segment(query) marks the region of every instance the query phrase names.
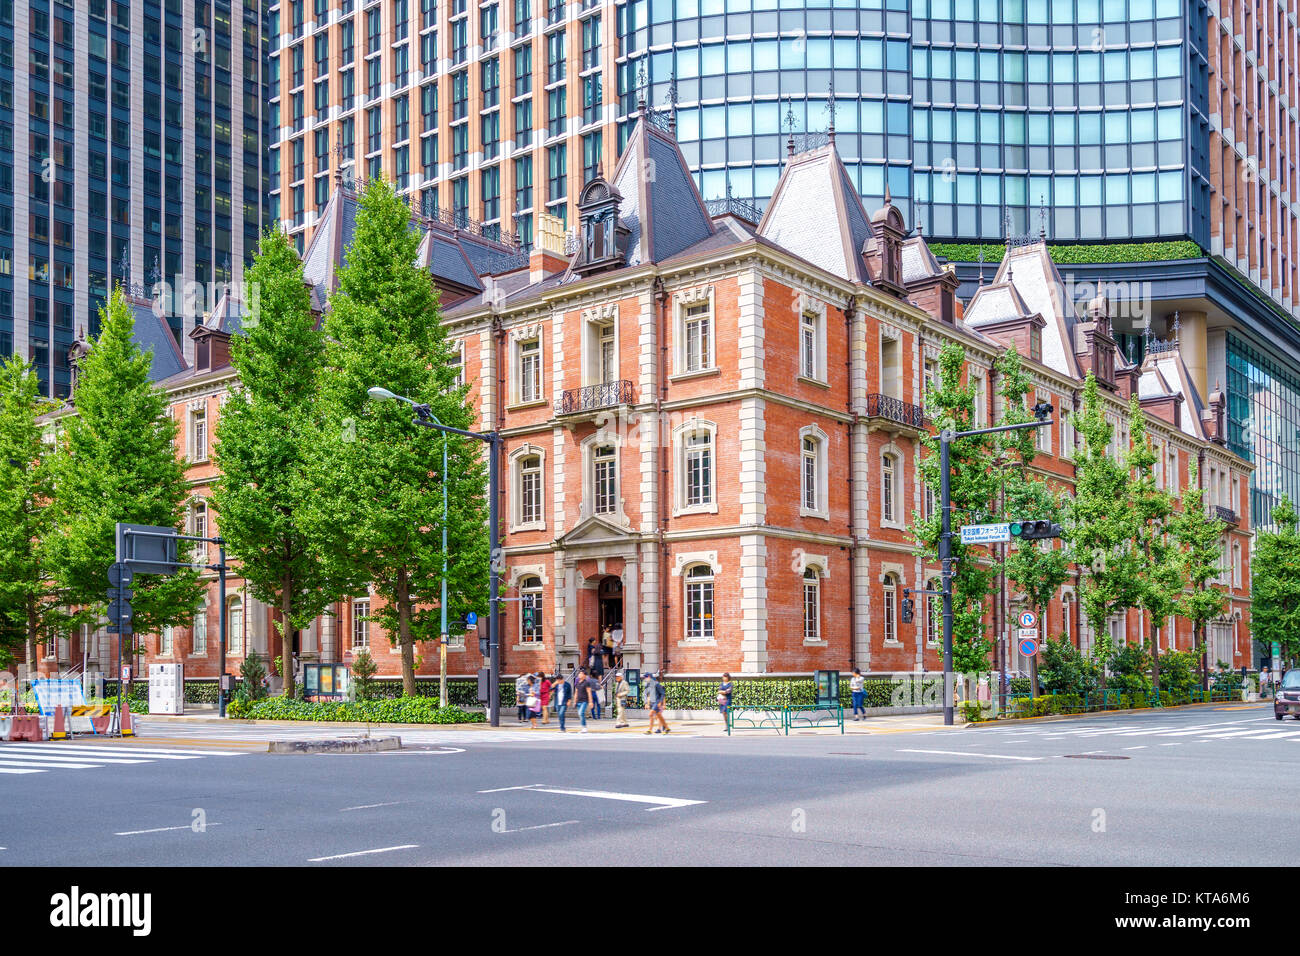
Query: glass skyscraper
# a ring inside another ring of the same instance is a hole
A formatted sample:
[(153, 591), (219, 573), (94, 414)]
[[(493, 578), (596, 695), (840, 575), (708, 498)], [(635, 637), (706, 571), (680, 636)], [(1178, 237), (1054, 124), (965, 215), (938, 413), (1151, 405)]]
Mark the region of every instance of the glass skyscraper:
[(67, 349), (81, 331), (97, 334), (97, 312), (112, 284), (122, 280), (149, 297), (159, 285), (176, 339), (189, 356), (193, 349), (187, 333), (212, 303), (212, 283), (238, 279), (267, 219), (267, 93), (264, 83), (268, 48), (263, 0), (81, 0), (0, 0), (0, 355), (18, 354), (34, 362), (47, 396), (66, 397), (71, 383)]

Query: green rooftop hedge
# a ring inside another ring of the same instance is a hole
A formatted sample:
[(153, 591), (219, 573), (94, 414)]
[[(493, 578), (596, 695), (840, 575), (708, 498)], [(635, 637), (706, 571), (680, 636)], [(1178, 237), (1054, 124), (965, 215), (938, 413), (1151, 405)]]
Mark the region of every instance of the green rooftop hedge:
[[(1097, 264), (1178, 260), (1204, 257), (1205, 253), (1194, 241), (1163, 241), (1146, 243), (1121, 243), (1078, 245), (1048, 245), (1049, 252), (1056, 264)], [(930, 247), (934, 254), (956, 262), (978, 262), (981, 243), (931, 243)], [(1000, 263), (1007, 247), (1001, 243), (983, 243), (985, 262)]]

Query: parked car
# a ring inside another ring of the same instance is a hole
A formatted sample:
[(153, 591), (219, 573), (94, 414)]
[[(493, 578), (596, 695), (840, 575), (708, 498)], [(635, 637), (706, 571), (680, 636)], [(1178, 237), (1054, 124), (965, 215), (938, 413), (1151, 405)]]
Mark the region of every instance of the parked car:
[(1283, 677), (1281, 683), (1276, 690), (1274, 700), (1274, 715), (1277, 720), (1282, 720), (1288, 713), (1300, 721), (1300, 669), (1291, 669)]

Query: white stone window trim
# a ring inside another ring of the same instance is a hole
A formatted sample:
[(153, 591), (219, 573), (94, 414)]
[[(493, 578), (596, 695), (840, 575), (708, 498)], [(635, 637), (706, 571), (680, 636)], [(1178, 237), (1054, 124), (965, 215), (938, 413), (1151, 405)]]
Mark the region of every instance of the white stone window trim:
[[(582, 473), (582, 494), (580, 508), (580, 520), (595, 516), (622, 526), (629, 526), (624, 504), (624, 483), (622, 473), (624, 462), (623, 442), (619, 436), (598, 431), (580, 442)], [(613, 446), (615, 450), (615, 511), (597, 514), (595, 507), (595, 452), (597, 447)]]
[[(829, 385), (827, 366), (827, 305), (824, 301), (806, 293), (801, 293), (798, 300), (799, 328), (798, 376), (801, 380), (820, 385)], [(813, 338), (814, 360), (810, 375), (806, 363), (804, 330), (805, 320), (810, 318), (814, 321)]]
[[(702, 286), (676, 293), (674, 297), (673, 340), (673, 369), (674, 377), (709, 374), (719, 371), (716, 346), (717, 332), (717, 316), (713, 285)], [(689, 368), (687, 362), (687, 348), (686, 321), (688, 308), (703, 304), (707, 305), (708, 331), (706, 342), (709, 360), (698, 368)]]
[[(923, 600), (921, 604), (923, 617), (921, 624), (923, 631), (923, 635), (931, 635), (931, 622), (937, 615), (937, 621), (933, 629), (932, 636), (925, 636), (925, 643), (927, 647), (941, 647), (943, 642), (942, 599), (939, 595), (919, 595)], [(937, 573), (925, 581), (925, 590), (940, 590), (942, 586), (941, 575)]]
[[(187, 459), (192, 463), (199, 463), (206, 462), (209, 456), (208, 451), (211, 441), (210, 421), (207, 412), (207, 404), (206, 399), (198, 399), (188, 403), (185, 414)], [(198, 441), (196, 425), (201, 419), (203, 426), (203, 441)]]
[[(511, 452), (508, 457), (510, 490), (510, 506), (508, 532), (518, 532), (538, 530), (546, 530), (546, 452), (543, 447), (525, 443)], [(541, 484), (541, 489), (538, 519), (526, 522), (518, 520), (523, 510), (523, 489), (522, 466), (525, 459), (535, 456), (539, 458), (539, 473)]]
[[(882, 645), (886, 647), (902, 647), (904, 643), (899, 636), (899, 628), (901, 624), (901, 592), (906, 585), (900, 566), (884, 565), (879, 578), (882, 596)], [(894, 636), (890, 639), (885, 623), (886, 609), (892, 607), (893, 612), (893, 628)]]
[[(800, 598), (802, 646), (828, 647), (823, 625), (825, 612), (824, 593), (820, 583), (830, 578), (828, 556), (808, 554), (796, 548), (795, 561), (791, 564), (800, 581)], [(806, 599), (805, 590), (808, 585), (807, 573), (810, 569), (816, 573), (818, 611), (817, 638), (812, 640), (807, 637), (806, 618)]]
[(699, 551), (695, 552), (679, 552), (675, 554), (673, 567), (671, 574), (676, 577), (681, 577), (689, 566), (696, 564), (706, 564), (711, 568), (715, 578), (722, 572), (723, 567), (719, 561), (717, 551)]
[[(717, 441), (717, 423), (705, 419), (693, 418), (674, 427), (671, 438), (672, 445), (674, 485), (673, 492), (673, 517), (693, 514), (718, 513), (718, 475), (719, 459)], [(710, 456), (708, 502), (692, 505), (686, 505), (687, 478), (686, 437), (699, 432), (706, 432), (709, 436), (709, 450)]]
[[(899, 530), (906, 530), (903, 514), (904, 497), (903, 492), (906, 483), (904, 479), (906, 469), (903, 451), (897, 444), (890, 442), (880, 449), (881, 463), (880, 501), (881, 527)], [(884, 505), (884, 457), (891, 459), (893, 470), (893, 485), (892, 489), (893, 517), (886, 515)]]
[[(680, 555), (673, 574), (681, 578), (682, 619), (681, 644), (692, 646), (717, 646), (717, 616), (718, 578), (719, 568), (716, 564), (716, 552), (708, 552), (705, 557), (712, 556), (714, 561), (706, 560), (682, 561)], [(707, 583), (711, 586), (711, 596), (710, 603), (713, 610), (710, 620), (711, 636), (692, 637), (689, 632), (690, 623), (689, 618), (690, 599), (689, 593), (693, 583), (704, 583), (690, 577), (690, 571), (697, 567), (709, 567), (710, 573)]]
[[(536, 606), (540, 614), (544, 612), (547, 581), (540, 565), (527, 569), (519, 568), (520, 573), (513, 576), (512, 588), (518, 588), (518, 619), (516, 631), (515, 650), (541, 650), (545, 643), (545, 631), (544, 626), (540, 628), (540, 636), (535, 640), (528, 641), (524, 640), (523, 611), (525, 594), (539, 596)], [(524, 583), (535, 578), (540, 582), (538, 587), (523, 588)]]
[[(828, 464), (829, 447), (827, 434), (813, 423), (800, 429), (798, 439), (799, 499), (799, 513), (801, 517), (810, 517), (830, 521), (830, 512), (828, 498), (829, 489)], [(804, 492), (804, 441), (808, 438), (814, 439), (817, 443), (816, 476), (816, 508), (810, 509), (806, 506), (806, 498)]]
[[(511, 397), (512, 401), (510, 408), (523, 408), (546, 403), (545, 391), (546, 381), (545, 370), (546, 349), (540, 325), (529, 325), (512, 331), (510, 346), (511, 353), (510, 357), (513, 371), (510, 377)], [(525, 398), (524, 389), (523, 346), (536, 342), (536, 396)]]

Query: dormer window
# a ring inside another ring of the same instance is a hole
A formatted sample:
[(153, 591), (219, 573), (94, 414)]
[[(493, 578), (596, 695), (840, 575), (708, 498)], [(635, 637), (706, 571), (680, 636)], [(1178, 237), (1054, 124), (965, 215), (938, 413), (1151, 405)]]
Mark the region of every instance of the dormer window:
[(578, 259), (574, 264), (574, 271), (579, 273), (592, 272), (622, 264), (631, 230), (619, 223), (618, 216), (622, 196), (602, 178), (596, 177), (584, 187), (578, 206), (582, 244)]

